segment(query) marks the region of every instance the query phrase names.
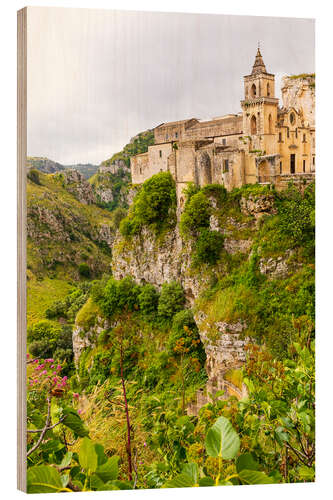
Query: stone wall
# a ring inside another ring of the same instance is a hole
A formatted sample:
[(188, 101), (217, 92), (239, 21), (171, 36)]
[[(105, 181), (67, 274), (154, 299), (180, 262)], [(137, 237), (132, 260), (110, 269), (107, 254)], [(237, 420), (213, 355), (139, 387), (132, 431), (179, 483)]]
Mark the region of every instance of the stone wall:
[(310, 75), (301, 75), (298, 77), (284, 77), (282, 81), (282, 95), (283, 107), (287, 109), (293, 107), (297, 110), (301, 111), (305, 122), (305, 126), (315, 127), (315, 78)]

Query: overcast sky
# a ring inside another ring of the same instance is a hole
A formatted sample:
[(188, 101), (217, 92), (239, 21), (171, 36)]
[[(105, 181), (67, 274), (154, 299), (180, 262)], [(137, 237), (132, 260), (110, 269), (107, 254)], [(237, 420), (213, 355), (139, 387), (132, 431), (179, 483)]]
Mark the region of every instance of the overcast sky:
[(307, 19), (159, 13), (34, 7), (28, 9), (28, 156), (44, 156), (64, 164), (81, 163), (99, 163), (121, 149), (137, 133), (162, 123), (190, 117), (207, 118), (240, 111), (240, 100), (243, 96), (243, 76), (251, 72), (259, 39), (267, 71), (276, 75), (276, 93), (283, 75), (315, 71), (314, 60), (314, 21)]

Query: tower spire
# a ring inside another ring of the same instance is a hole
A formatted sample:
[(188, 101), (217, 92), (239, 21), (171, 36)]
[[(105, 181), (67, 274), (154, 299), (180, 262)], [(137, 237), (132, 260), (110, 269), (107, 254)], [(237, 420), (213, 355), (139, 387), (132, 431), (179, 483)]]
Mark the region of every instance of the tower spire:
[(262, 73), (267, 73), (266, 69), (260, 50), (260, 41), (258, 41), (258, 47), (256, 55), (254, 64), (252, 70), (252, 75)]

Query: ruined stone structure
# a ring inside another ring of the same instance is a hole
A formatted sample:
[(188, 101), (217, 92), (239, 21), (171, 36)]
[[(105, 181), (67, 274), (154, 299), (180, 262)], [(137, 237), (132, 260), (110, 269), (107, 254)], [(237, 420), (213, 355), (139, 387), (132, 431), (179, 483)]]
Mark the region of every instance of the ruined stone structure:
[(161, 124), (154, 129), (155, 145), (149, 146), (148, 152), (131, 157), (131, 172), (133, 184), (140, 184), (153, 175), (162, 171), (169, 171), (176, 181), (178, 201), (181, 207), (184, 202), (182, 191), (190, 180), (200, 186), (212, 183), (222, 184), (229, 190), (249, 183), (272, 183), (278, 188), (283, 188), (292, 179), (302, 183), (313, 179), (315, 171), (315, 123), (314, 114), (315, 104), (314, 75), (301, 75), (284, 78), (282, 92), (283, 107), (279, 107), (279, 101), (275, 96), (275, 76), (267, 72), (259, 47), (258, 48), (251, 74), (244, 76), (244, 98), (241, 102), (242, 111), (235, 115), (227, 115), (207, 121), (191, 119)]

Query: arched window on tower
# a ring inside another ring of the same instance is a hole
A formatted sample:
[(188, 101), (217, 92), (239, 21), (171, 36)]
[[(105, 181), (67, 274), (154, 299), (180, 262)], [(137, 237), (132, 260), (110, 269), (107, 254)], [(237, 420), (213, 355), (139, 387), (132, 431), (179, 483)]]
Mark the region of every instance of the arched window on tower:
[(270, 94), (270, 86), (268, 82), (267, 84), (267, 95), (269, 98)]
[(268, 133), (271, 134), (273, 133), (273, 125), (272, 118), (271, 114), (269, 114), (268, 121)]
[(255, 116), (253, 115), (251, 118), (250, 124), (251, 134), (252, 135), (256, 135), (257, 133), (257, 121)]
[(256, 97), (256, 86), (254, 83), (251, 87), (251, 95), (252, 97)]

